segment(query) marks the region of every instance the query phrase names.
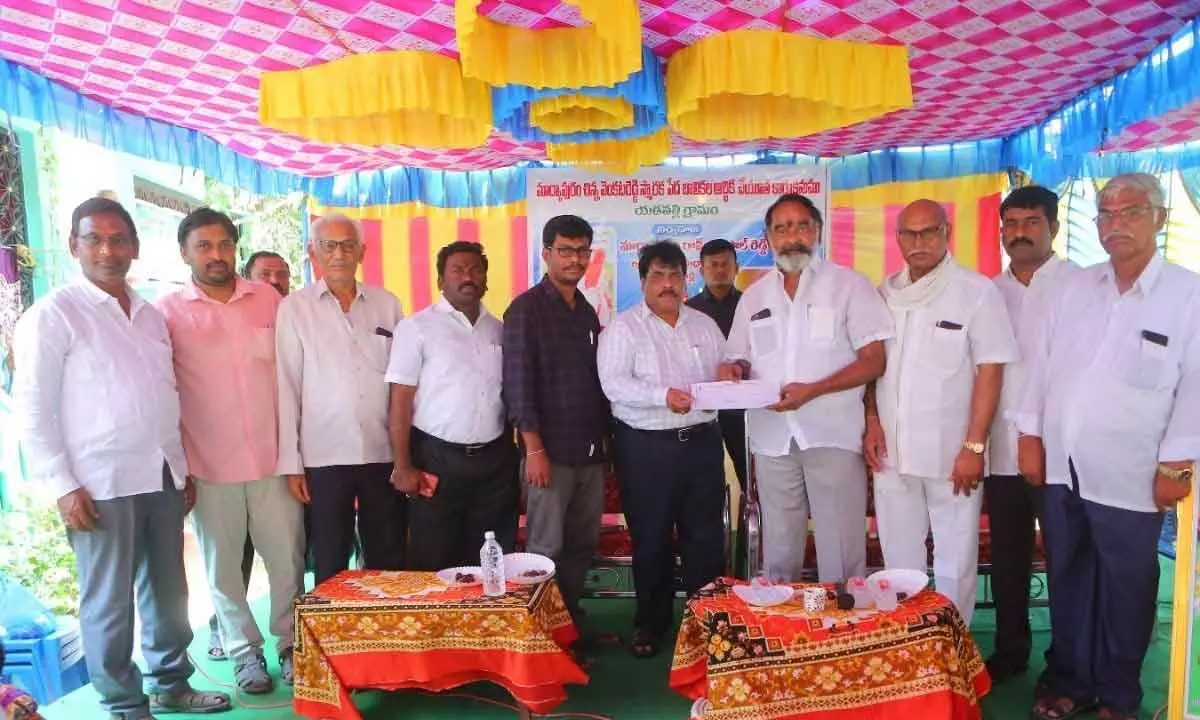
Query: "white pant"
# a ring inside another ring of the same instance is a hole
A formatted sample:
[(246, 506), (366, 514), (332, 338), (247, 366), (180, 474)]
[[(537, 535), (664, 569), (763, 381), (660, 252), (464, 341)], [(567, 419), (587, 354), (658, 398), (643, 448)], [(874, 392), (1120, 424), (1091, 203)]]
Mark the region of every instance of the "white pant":
[(801, 451), (793, 441), (789, 453), (778, 458), (755, 454), (756, 480), (762, 518), (764, 571), (790, 582), (800, 581), (803, 570), (808, 524), (811, 507), (814, 530), (819, 580), (827, 584), (865, 574), (866, 542), (865, 527), (867, 474), (862, 454), (835, 448), (811, 448)]
[(954, 495), (952, 480), (899, 475), (899, 481), (881, 482), (878, 475), (874, 487), (876, 516), (885, 565), (890, 568), (927, 570), (926, 538), (931, 527), (934, 541), (934, 559), (933, 566), (936, 589), (952, 601), (969, 626), (975, 605), (978, 579), (978, 548), (980, 513), (983, 497), (982, 487), (972, 492), (969, 496)]
[(261, 652), (264, 641), (248, 606), (241, 567), (247, 533), (266, 568), (270, 590), (270, 632), (276, 639), (276, 651), (281, 652), (292, 647), (294, 634), (293, 601), (302, 590), (304, 563), (302, 507), (288, 491), (286, 481), (280, 477), (269, 477), (245, 483), (221, 484), (197, 480), (194, 517), (197, 536), (204, 556), (207, 578), (226, 651), (235, 663)]

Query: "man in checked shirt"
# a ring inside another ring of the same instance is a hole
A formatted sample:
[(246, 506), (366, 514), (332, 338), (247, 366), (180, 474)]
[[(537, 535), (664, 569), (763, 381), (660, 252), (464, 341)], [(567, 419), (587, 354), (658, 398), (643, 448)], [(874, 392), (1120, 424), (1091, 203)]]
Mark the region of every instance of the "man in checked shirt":
[(513, 300), (504, 316), (503, 357), (503, 397), (511, 419), (520, 433), (523, 450), (523, 474), (527, 489), (528, 551), (552, 557), (557, 565), (557, 578), (570, 613), (577, 624), (581, 621), (580, 598), (597, 544), (604, 497), (604, 456), (610, 409), (599, 382), (596, 359), (597, 339), (601, 328), (594, 308), (578, 288), (590, 259), (593, 229), (585, 219), (570, 214), (552, 218), (544, 225), (542, 259), (547, 273), (540, 283)]

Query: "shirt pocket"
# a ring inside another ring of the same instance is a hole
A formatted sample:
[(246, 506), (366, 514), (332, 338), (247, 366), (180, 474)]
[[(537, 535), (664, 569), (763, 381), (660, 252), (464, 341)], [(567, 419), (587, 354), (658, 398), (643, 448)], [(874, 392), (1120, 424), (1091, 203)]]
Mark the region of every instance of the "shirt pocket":
[(968, 331), (964, 324), (951, 320), (941, 320), (930, 327), (927, 333), (922, 354), (923, 365), (933, 372), (944, 377), (949, 377), (957, 374), (969, 358)]
[(151, 339), (142, 344), (141, 353), (144, 363), (153, 378), (166, 384), (172, 389), (177, 388), (173, 362), (172, 346), (167, 340)]
[[(1174, 370), (1168, 345), (1149, 339), (1140, 334), (1133, 342), (1128, 342), (1123, 350), (1121, 360), (1117, 363), (1116, 370), (1119, 379), (1134, 387), (1153, 390), (1173, 385), (1177, 374)], [(1153, 333), (1161, 338), (1166, 338), (1165, 334)]]
[(813, 345), (825, 346), (834, 344), (837, 340), (838, 314), (835, 308), (827, 306), (810, 305), (806, 307), (807, 338)]
[(750, 321), (750, 344), (753, 357), (759, 359), (765, 358), (774, 354), (782, 348), (782, 340), (779, 320), (773, 316)]
[(477, 352), (481, 374), (495, 384), (500, 383), (503, 371), (503, 349), (500, 343), (486, 343), (478, 346)]
[(254, 328), (251, 333), (251, 354), (254, 359), (266, 362), (274, 363), (276, 356), (275, 332), (274, 328)]

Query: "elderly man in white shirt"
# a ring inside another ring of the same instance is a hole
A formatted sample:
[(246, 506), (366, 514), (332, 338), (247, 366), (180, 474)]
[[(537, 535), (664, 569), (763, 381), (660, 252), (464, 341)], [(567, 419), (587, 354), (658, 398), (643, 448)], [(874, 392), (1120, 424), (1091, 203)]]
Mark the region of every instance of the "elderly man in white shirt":
[(1042, 186), (1026, 186), (1013, 191), (1001, 203), (1002, 241), (1010, 261), (1009, 267), (993, 280), (1004, 299), (1022, 359), (1005, 366), (1001, 400), (990, 433), (988, 478), (983, 486), (991, 538), (991, 587), (996, 606), (996, 630), (993, 652), (986, 663), (994, 686), (1026, 671), (1033, 637), (1029, 619), (1029, 598), (1035, 536), (1035, 519), (1042, 515), (1042, 493), (1039, 487), (1029, 484), (1017, 471), (1017, 429), (1005, 415), (1016, 408), (1022, 393), (1027, 364), (1037, 347), (1037, 333), (1055, 292), (1077, 266), (1054, 255), (1052, 244), (1058, 229), (1058, 195)]
[(399, 323), (385, 380), (391, 384), (390, 437), (396, 461), (392, 484), (410, 498), (409, 568), (429, 571), (477, 563), (485, 532), (491, 530), (507, 553), (512, 551), (516, 537), (519, 495), (516, 448), (501, 398), (503, 324), (481, 305), (487, 289), (487, 259), (479, 243), (458, 241), (440, 249), (436, 264), (441, 300)]
[(358, 283), (355, 274), (366, 249), (358, 224), (346, 216), (334, 214), (317, 219), (310, 229), (309, 254), (323, 279), (286, 297), (280, 306), (276, 324), (277, 366), (279, 382), (279, 473), (287, 478), (292, 495), (311, 507), (311, 536), (317, 584), (348, 568), (356, 524), (362, 543), (363, 563), (369, 569), (398, 570), (403, 567), (406, 503), (390, 484), (393, 457), (387, 434), (388, 394), (384, 376), (392, 343), (392, 330), (403, 316), (399, 300), (387, 290)]
[(757, 488), (763, 515), (765, 571), (771, 576), (799, 582), (803, 570), (810, 512), (813, 520), (819, 581), (830, 583), (866, 573), (865, 530), (867, 471), (862, 454), (864, 386), (884, 373), (886, 358), (884, 342), (893, 335), (889, 310), (865, 276), (849, 269), (814, 259), (824, 225), (819, 211), (809, 198), (796, 194), (781, 196), (766, 210), (765, 228), (777, 265), (745, 292), (737, 308), (721, 372), (722, 379), (767, 379), (781, 386), (781, 400), (770, 408), (746, 412), (750, 442), (755, 458)]
[(1055, 719), (1099, 706), (1101, 718), (1136, 718), (1143, 697), (1139, 674), (1153, 633), (1159, 577), (1157, 550), (1163, 510), (1189, 494), (1200, 446), (1200, 276), (1165, 260), (1157, 251), (1157, 236), (1167, 222), (1163, 191), (1154, 175), (1135, 174), (1113, 177), (1100, 192), (1097, 223), (1102, 244), (1111, 260), (1067, 276), (1044, 320), (1016, 420), (1021, 473), (1033, 483), (1046, 483), (1043, 533), (1050, 573), (1053, 646), (1050, 693), (1035, 704), (1034, 717)]
[(896, 337), (888, 342), (887, 370), (865, 397), (867, 414), (864, 452), (874, 474), (875, 505), (881, 545), (886, 566), (925, 570), (927, 561), (925, 540), (931, 528), (934, 542), (933, 569), (937, 590), (951, 599), (966, 623), (970, 622), (976, 600), (979, 526), (986, 443), (1001, 392), (1003, 365), (1018, 359), (1017, 348), (1001, 295), (989, 278), (957, 265), (949, 252), (950, 223), (943, 207), (932, 200), (919, 200), (905, 207), (898, 217), (898, 242), (907, 266), (885, 280), (880, 290), (893, 316)]
[(599, 337), (598, 368), (602, 389), (613, 404), (615, 468), (633, 543), (633, 568), (637, 605), (631, 652), (640, 659), (654, 656), (671, 625), (674, 591), (673, 537), (677, 532), (682, 560), (684, 589), (691, 594), (723, 572), (725, 551), (722, 516), (725, 492), (722, 436), (715, 411), (693, 409), (692, 384), (715, 381), (726, 341), (720, 329), (710, 317), (685, 305), (686, 258), (678, 245), (665, 241), (644, 245), (639, 254), (639, 269), (645, 302), (623, 312)]
[[(84, 279), (55, 290), (28, 310), (17, 324), (15, 339), (17, 423), (31, 475), (54, 493), (77, 563), (80, 588), (79, 618), (90, 681), (112, 719), (143, 720), (155, 712), (213, 712), (231, 709), (228, 695), (193, 691), (187, 681), (194, 670), (186, 652), (193, 636), (188, 617), (187, 587), (183, 562), (183, 521), (196, 499), (180, 435), (180, 409), (169, 334), (163, 316), (127, 285), (126, 277), (140, 244), (129, 212), (113, 200), (97, 197), (83, 202), (72, 214), (69, 252), (80, 261)], [(143, 690), (143, 675), (132, 658), (136, 609), (141, 625), (141, 648), (148, 670), (150, 697)]]

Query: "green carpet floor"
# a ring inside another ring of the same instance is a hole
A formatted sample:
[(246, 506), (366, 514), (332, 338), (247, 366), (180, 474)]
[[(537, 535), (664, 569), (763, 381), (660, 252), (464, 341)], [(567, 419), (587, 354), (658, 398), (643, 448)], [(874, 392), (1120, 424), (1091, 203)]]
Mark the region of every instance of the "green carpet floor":
[[(651, 660), (635, 660), (622, 647), (602, 648), (588, 686), (569, 688), (570, 699), (555, 713), (583, 713), (623, 720), (684, 720), (691, 704), (666, 686), (670, 652)], [(458, 718), (465, 720), (512, 719), (514, 712), (471, 699), (406, 692), (398, 693), (364, 692), (355, 694), (355, 702), (366, 720), (402, 719), (423, 720)], [(1035, 609), (1033, 618), (1035, 631), (1033, 664), (1027, 674), (996, 688), (984, 700), (984, 717), (990, 720), (1016, 720), (1028, 717), (1034, 683), (1043, 665), (1041, 655), (1049, 641), (1047, 609)], [(1164, 562), (1159, 605), (1159, 626), (1142, 673), (1146, 696), (1143, 706), (1143, 719), (1149, 720), (1166, 699), (1169, 664), (1173, 563)], [(241, 704), (234, 712), (219, 716), (227, 720), (279, 720), (295, 717), (290, 709), (290, 693), (284, 689), (267, 696), (238, 699)], [(598, 630), (628, 634), (630, 628), (631, 600), (593, 600), (585, 603), (590, 619)], [(48, 720), (80, 720), (102, 717), (92, 688), (86, 687), (43, 709)], [(198, 688), (216, 689), (218, 683), (231, 683), (231, 665), (206, 660), (207, 627), (197, 634), (191, 653), (199, 662), (194, 684)], [(976, 613), (971, 627), (985, 657), (990, 650), (995, 614), (985, 609)], [(504, 702), (511, 700), (498, 688), (482, 684), (464, 687), (460, 691)], [(261, 617), (265, 608), (265, 599), (255, 603)]]

